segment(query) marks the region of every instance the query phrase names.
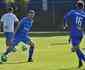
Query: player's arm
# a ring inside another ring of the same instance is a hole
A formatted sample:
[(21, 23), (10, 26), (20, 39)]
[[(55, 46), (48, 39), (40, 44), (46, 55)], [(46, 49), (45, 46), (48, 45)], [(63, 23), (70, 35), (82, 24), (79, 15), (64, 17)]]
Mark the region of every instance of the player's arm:
[(15, 22), (19, 22), (19, 20), (15, 14), (13, 14)]
[(16, 27), (14, 32), (13, 37), (11, 40), (12, 42), (14, 39), (15, 35), (19, 28), (20, 24), (20, 22), (19, 22)]
[(2, 27), (3, 26), (3, 22), (1, 20), (0, 23), (0, 32)]
[(15, 14), (13, 14), (15, 23), (18, 24), (19, 22), (19, 20)]
[(82, 23), (83, 23), (81, 27), (82, 27), (82, 30), (85, 35), (85, 18), (84, 18)]
[(18, 20), (16, 21), (15, 22), (16, 27), (17, 26), (19, 22), (19, 20)]
[(64, 17), (64, 29), (65, 31), (68, 27), (68, 23), (67, 22), (68, 18), (72, 15), (72, 11), (68, 12)]
[(16, 15), (14, 15), (15, 24), (14, 25), (16, 30), (16, 28), (19, 22), (19, 20)]
[(3, 25), (3, 22), (0, 21), (0, 31), (1, 33), (1, 29)]
[[(72, 11), (68, 12), (64, 17), (64, 30), (67, 30), (68, 29), (68, 25), (67, 21), (70, 15), (71, 16), (72, 15)], [(71, 37), (69, 37), (68, 42), (69, 44), (71, 40)]]
[[(0, 29), (3, 25), (4, 19), (4, 14), (2, 17), (1, 15), (0, 24)], [(1, 32), (1, 28), (0, 30)]]
[(15, 18), (15, 22), (19, 22), (19, 20), (16, 16)]
[(20, 26), (20, 24), (24, 23), (24, 22), (22, 18), (19, 23), (17, 25), (15, 29), (15, 35), (18, 30)]
[(19, 28), (20, 24), (20, 22), (19, 22), (16, 27), (15, 30), (14, 35), (15, 35)]
[(67, 22), (67, 16), (64, 16), (64, 30), (68, 27)]

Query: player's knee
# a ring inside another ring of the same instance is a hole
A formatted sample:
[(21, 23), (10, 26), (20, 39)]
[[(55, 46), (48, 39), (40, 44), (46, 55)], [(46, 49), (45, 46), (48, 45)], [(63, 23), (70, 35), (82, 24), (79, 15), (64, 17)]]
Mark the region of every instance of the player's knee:
[(11, 45), (12, 44), (8, 41), (6, 41), (6, 47), (10, 47)]
[(34, 44), (31, 40), (30, 45), (30, 47), (33, 48), (36, 46)]
[(79, 48), (79, 46), (75, 45), (77, 46), (73, 46), (75, 47), (73, 49), (75, 53)]

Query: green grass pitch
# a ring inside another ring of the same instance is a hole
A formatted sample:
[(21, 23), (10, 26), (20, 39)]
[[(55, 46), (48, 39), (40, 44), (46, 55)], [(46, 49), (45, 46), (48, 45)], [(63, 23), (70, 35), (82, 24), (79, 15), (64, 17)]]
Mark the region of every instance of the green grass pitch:
[[(68, 44), (68, 36), (53, 36), (49, 37), (32, 37), (32, 39), (34, 42), (36, 46), (35, 51), (34, 58), (34, 62), (32, 63), (27, 63), (26, 60), (26, 52), (23, 52), (21, 49), (22, 43), (20, 43), (17, 47), (17, 51), (16, 53), (12, 53), (10, 54), (7, 62), (3, 64), (0, 65), (0, 70), (78, 70), (77, 67), (78, 62), (77, 61), (77, 55), (76, 57), (75, 53), (71, 53), (70, 49), (71, 47), (72, 46)], [(4, 50), (5, 52), (5, 40), (2, 36), (0, 39), (0, 52), (1, 54)], [(83, 38), (83, 40), (80, 46), (82, 47), (80, 48), (84, 48), (85, 44), (85, 40)], [(84, 65), (81, 70), (85, 70), (85, 63)]]

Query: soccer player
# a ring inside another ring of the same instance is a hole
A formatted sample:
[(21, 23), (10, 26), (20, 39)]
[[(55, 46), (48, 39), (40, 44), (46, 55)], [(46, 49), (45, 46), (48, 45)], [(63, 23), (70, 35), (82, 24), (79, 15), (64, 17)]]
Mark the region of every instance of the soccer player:
[(85, 56), (80, 49), (80, 47), (79, 46), (82, 40), (83, 36), (83, 29), (85, 25), (85, 18), (84, 5), (85, 5), (84, 2), (79, 0), (80, 1), (77, 1), (76, 5), (76, 9), (74, 10), (72, 10), (65, 15), (64, 18), (64, 24), (65, 22), (64, 26), (65, 25), (64, 29), (66, 29), (68, 26), (67, 20), (69, 17), (71, 21), (70, 32), (70, 37), (69, 41), (71, 41), (73, 48), (72, 46), (72, 50), (74, 53), (75, 51), (78, 57), (79, 63), (78, 68), (79, 66), (79, 68), (83, 66), (82, 60), (83, 61), (85, 61)]
[(10, 42), (13, 36), (14, 32), (14, 24), (19, 22), (18, 18), (16, 16), (13, 12), (14, 11), (12, 7), (8, 7), (10, 8), (7, 8), (7, 14), (6, 12), (3, 16), (2, 14), (1, 21), (2, 26), (3, 24), (3, 29), (4, 35), (6, 38), (6, 47), (9, 47), (10, 46)]
[[(28, 15), (21, 20), (19, 24), (16, 28), (15, 34), (14, 37), (11, 42), (11, 47), (8, 47), (6, 51), (1, 57), (2, 61), (6, 61), (6, 58), (5, 58), (11, 51), (12, 53), (13, 47), (14, 49), (16, 45), (21, 42), (25, 43), (28, 47), (29, 48), (28, 53), (29, 53), (28, 60), (28, 62), (32, 62), (33, 61), (32, 58), (33, 53), (34, 49), (34, 44), (31, 40), (29, 34), (31, 27), (32, 29), (33, 18), (35, 15), (35, 11), (33, 10), (29, 10)], [(31, 47), (29, 47), (29, 46), (30, 46)]]

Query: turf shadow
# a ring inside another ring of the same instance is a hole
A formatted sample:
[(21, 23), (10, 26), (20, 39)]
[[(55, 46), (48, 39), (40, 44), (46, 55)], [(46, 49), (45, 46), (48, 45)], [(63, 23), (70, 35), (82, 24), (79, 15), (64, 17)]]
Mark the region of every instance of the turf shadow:
[(57, 70), (85, 70), (85, 68), (80, 68), (80, 69), (77, 67), (73, 67), (69, 68), (62, 68)]
[(7, 62), (2, 64), (26, 64), (28, 62), (24, 61), (19, 61), (21, 62)]
[(63, 42), (58, 42), (56, 43), (51, 43), (50, 45), (54, 46), (57, 45), (65, 45), (69, 43)]

